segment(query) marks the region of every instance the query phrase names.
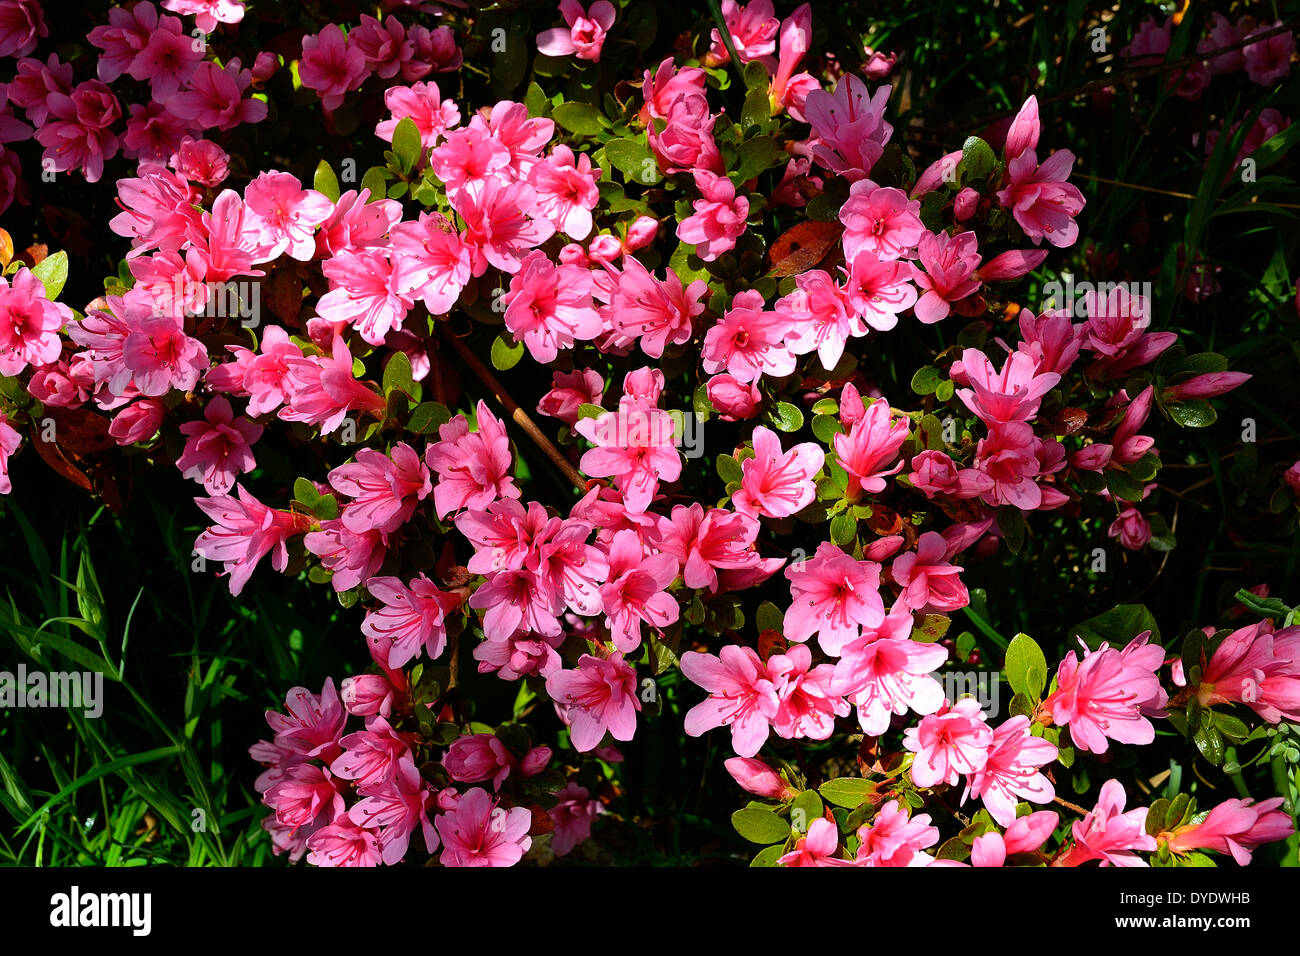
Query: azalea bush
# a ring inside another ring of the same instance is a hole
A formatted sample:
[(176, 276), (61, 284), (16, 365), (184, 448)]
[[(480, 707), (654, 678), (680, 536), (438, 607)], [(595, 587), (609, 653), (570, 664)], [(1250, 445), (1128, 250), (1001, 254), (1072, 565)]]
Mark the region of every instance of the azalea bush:
[(244, 4), (235, 0), (143, 0), (70, 16), (31, 0), (0, 0), (0, 262), (0, 479), (6, 547), (6, 649), (29, 670), (94, 672), (108, 683), (104, 715), (23, 713), (0, 729), (8, 860), (486, 866), (661, 863), (772, 866), (1193, 866), (1297, 863), (1300, 709), (1297, 343), (1294, 27), (1265, 4), (1168, 11), (1081, 3), (1047, 14), (847, 4), (381, 3)]

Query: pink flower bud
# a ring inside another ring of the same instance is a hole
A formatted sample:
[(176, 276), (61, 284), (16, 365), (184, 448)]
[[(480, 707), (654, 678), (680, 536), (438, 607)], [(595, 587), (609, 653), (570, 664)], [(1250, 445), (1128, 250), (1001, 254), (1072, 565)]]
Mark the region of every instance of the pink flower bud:
[(955, 198), (953, 206), (954, 218), (959, 222), (965, 222), (976, 214), (981, 197), (977, 191), (969, 187), (962, 188)]
[(597, 235), (590, 243), (587, 252), (589, 258), (594, 262), (601, 263), (612, 261), (619, 256), (623, 248), (617, 237), (607, 234)]
[(658, 230), (658, 221), (648, 216), (640, 216), (628, 228), (627, 235), (624, 245), (625, 251), (629, 252), (638, 250), (647, 246), (654, 240)]
[(984, 281), (1004, 280), (1018, 278), (1038, 267), (1047, 256), (1047, 250), (1010, 250), (995, 257), (979, 269), (977, 273)]
[(796, 791), (778, 774), (764, 762), (755, 758), (735, 757), (725, 761), (725, 767), (740, 787), (751, 794), (772, 799), (783, 799), (795, 795)]
[(1240, 386), (1252, 377), (1249, 373), (1229, 372), (1218, 372), (1199, 375), (1189, 380), (1164, 389), (1163, 398), (1166, 403), (1176, 403), (1191, 400), (1219, 396)]
[(364, 717), (378, 714), (386, 718), (390, 713), (393, 695), (393, 687), (383, 675), (366, 674), (345, 679), (341, 682), (340, 697), (345, 708), (351, 715)]

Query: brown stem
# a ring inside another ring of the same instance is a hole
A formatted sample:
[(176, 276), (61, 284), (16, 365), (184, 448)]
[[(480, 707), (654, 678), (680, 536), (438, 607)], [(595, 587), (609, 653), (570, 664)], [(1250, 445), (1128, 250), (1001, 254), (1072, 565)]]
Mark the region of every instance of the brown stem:
[(1056, 795), (1053, 799), (1057, 803), (1084, 817), (1089, 815), (1090, 811), (1076, 804), (1070, 802)]
[(586, 486), (586, 480), (542, 431), (525, 411), (518, 404), (495, 376), (445, 322), (438, 322), (437, 327), (443, 338), (483, 383), (513, 420), (561, 471), (576, 488), (581, 489)]

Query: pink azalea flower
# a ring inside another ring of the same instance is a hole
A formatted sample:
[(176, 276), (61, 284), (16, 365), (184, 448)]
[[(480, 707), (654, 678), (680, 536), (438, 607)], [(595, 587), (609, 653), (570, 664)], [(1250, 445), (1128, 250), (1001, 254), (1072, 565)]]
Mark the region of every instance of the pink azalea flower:
[(607, 582), (600, 587), (600, 595), (606, 623), (615, 647), (624, 654), (632, 653), (641, 643), (641, 625), (643, 621), (659, 631), (678, 619), (680, 610), (677, 599), (665, 591), (677, 575), (678, 565), (671, 555), (663, 553), (646, 554), (635, 531), (624, 529), (615, 534), (609, 548)]
[(1029, 718), (1023, 715), (1011, 718), (993, 730), (992, 742), (984, 765), (968, 777), (963, 803), (967, 796), (980, 798), (995, 821), (1006, 828), (1016, 822), (1016, 805), (1021, 799), (1040, 804), (1050, 803), (1054, 796), (1054, 787), (1039, 768), (1055, 760), (1058, 752), (1055, 745), (1030, 733)]
[(932, 324), (948, 317), (953, 304), (976, 293), (981, 284), (975, 273), (981, 259), (977, 249), (977, 238), (974, 232), (963, 232), (951, 237), (946, 231), (935, 234), (927, 231), (919, 240), (918, 256), (925, 271), (916, 270), (913, 277), (917, 284), (923, 291), (914, 308), (917, 319), (926, 324)]
[(450, 745), (441, 762), (455, 781), (465, 783), (475, 783), (491, 780), (496, 791), (513, 770), (524, 776), (534, 776), (543, 769), (550, 760), (551, 750), (546, 747), (532, 748), (522, 760), (514, 755), (496, 735), (488, 733), (460, 737)]
[(354, 378), (353, 357), (342, 337), (334, 337), (331, 355), (297, 357), (287, 353), (284, 358), (288, 371), (284, 379), (285, 403), (278, 415), (284, 421), (301, 421), (321, 426), (322, 434), (328, 434), (339, 428), (350, 411), (362, 411), (377, 415), (386, 408), (385, 398)]
[(1197, 693), (1202, 706), (1209, 707), (1216, 704), (1238, 702), (1245, 704), (1270, 723), (1300, 720), (1300, 626), (1289, 627), (1273, 632), (1260, 623), (1233, 631), (1216, 649), (1205, 669)]
[(623, 660), (623, 655), (617, 652), (603, 660), (586, 653), (580, 657), (576, 668), (553, 671), (546, 679), (547, 692), (555, 702), (569, 728), (571, 741), (576, 751), (587, 752), (597, 747), (607, 731), (615, 740), (626, 741), (633, 739), (636, 727), (636, 712), (640, 710), (635, 670)]
[(693, 332), (692, 320), (706, 309), (702, 299), (708, 291), (706, 281), (696, 280), (684, 288), (676, 272), (667, 268), (667, 277), (660, 280), (636, 259), (628, 257), (620, 274), (607, 267), (615, 277), (610, 303), (602, 313), (615, 332), (640, 339), (642, 351), (651, 358), (659, 359), (667, 346), (689, 342)]
[(174, 388), (183, 392), (193, 389), (209, 364), (209, 357), (202, 342), (185, 334), (180, 318), (167, 315), (149, 315), (139, 319), (125, 339), (122, 348), (122, 358), (126, 368), (130, 370), (134, 386), (145, 396), (161, 396)]
[(586, 11), (578, 0), (560, 0), (559, 11), (567, 24), (567, 28), (553, 28), (540, 33), (537, 38), (537, 50), (544, 55), (558, 57), (568, 55), (598, 63), (607, 32), (615, 21), (616, 9), (608, 0), (595, 0)]
[(285, 702), (287, 714), (267, 710), (265, 718), (275, 737), (276, 743), (290, 748), (292, 752), (303, 758), (317, 758), (330, 762), (342, 752), (338, 744), (347, 717), (332, 678), (327, 678), (319, 695), (312, 693), (304, 687), (296, 686), (288, 691)]
[(878, 737), (888, 730), (892, 716), (911, 712), (924, 716), (937, 712), (945, 703), (943, 686), (930, 674), (947, 659), (947, 650), (942, 645), (917, 642), (910, 637), (913, 624), (911, 614), (906, 607), (896, 603), (880, 626), (865, 628), (860, 636), (838, 647), (840, 659), (835, 666), (831, 689), (844, 695), (855, 708), (863, 733)]
[[(662, 131), (656, 129), (656, 124), (651, 124), (647, 130), (648, 141), (661, 169), (669, 173), (705, 171), (720, 175), (725, 173), (722, 157), (711, 131), (718, 117), (712, 113), (707, 98), (702, 90), (696, 90), (684, 83), (676, 85), (678, 91), (668, 94), (666, 113), (661, 117), (666, 123)], [(670, 81), (665, 87), (666, 91), (672, 89), (673, 85)], [(725, 192), (725, 187), (719, 187), (719, 196)], [(682, 70), (681, 76), (688, 74), (689, 70)], [(659, 73), (665, 70), (662, 64)]]
[(785, 573), (791, 588), (791, 604), (784, 617), (783, 632), (788, 641), (805, 642), (815, 634), (826, 653), (836, 655), (847, 644), (859, 637), (863, 628), (876, 628), (886, 619), (883, 603), (879, 593), (880, 567), (876, 562), (855, 559), (830, 542), (822, 542), (812, 557), (787, 567)]
[(992, 490), (993, 482), (988, 476), (974, 468), (960, 468), (943, 452), (928, 450), (915, 455), (912, 461), (913, 470), (908, 477), (913, 487), (925, 493), (931, 499), (938, 493), (961, 499), (978, 497)]
[(543, 251), (533, 250), (522, 259), (517, 273), (511, 277), (509, 290), (502, 299), (505, 305), (504, 322), (517, 341), (523, 342), (536, 362), (547, 363), (554, 362), (560, 349), (572, 349), (576, 340), (589, 340), (598, 336), (604, 327), (591, 299), (591, 271), (576, 265), (555, 265)]
[(548, 219), (534, 216), (536, 209), (536, 193), (532, 186), (522, 181), (503, 186), (496, 178), (488, 178), (474, 188), (462, 190), (451, 202), (466, 224), (465, 239), (471, 250), (474, 276), (482, 275), (489, 264), (510, 274), (517, 272), (527, 251), (540, 245), (554, 234), (556, 228)]
[(500, 420), (493, 416), (481, 399), (477, 406), (478, 431), (470, 433), (467, 419), (461, 414), (439, 428), (439, 441), (428, 446), (425, 455), (425, 461), (438, 478), (434, 488), (435, 507), (439, 517), (467, 508), (482, 509), (498, 498), (519, 498), (520, 492), (514, 484), (510, 472), (513, 464), (508, 437)]
[(683, 581), (688, 588), (706, 588), (716, 592), (719, 583), (718, 570), (752, 570), (761, 560), (752, 547), (760, 527), (755, 519), (718, 508), (705, 509), (698, 502), (688, 506), (674, 505), (670, 517), (657, 516), (658, 523), (653, 542), (660, 550), (671, 555), (682, 567)]
[(35, 0), (8, 0), (0, 9), (0, 57), (6, 58), (26, 56), (34, 50), (40, 38), (48, 37), (48, 30), (40, 3)]
[(1108, 739), (1130, 744), (1146, 744), (1154, 740), (1155, 731), (1147, 716), (1162, 716), (1167, 697), (1160, 685), (1158, 674), (1165, 654), (1160, 646), (1148, 644), (1150, 632), (1142, 632), (1121, 651), (1104, 643), (1095, 651), (1084, 650), (1083, 661), (1073, 651), (1060, 663), (1057, 674), (1057, 688), (1041, 705), (1057, 724), (1069, 726), (1071, 739), (1080, 749), (1099, 754), (1108, 751)]
[(125, 134), (122, 141), (124, 155), (128, 158), (146, 161), (162, 162), (168, 158), (185, 138), (187, 128), (184, 122), (166, 110), (164, 106), (154, 103), (147, 104), (132, 104)]
[(473, 653), (478, 663), (478, 673), (496, 673), (504, 680), (513, 681), (529, 675), (545, 676), (563, 666), (556, 649), (565, 641), (564, 633), (548, 636), (518, 631), (508, 635), (495, 637), (485, 634), (485, 640), (475, 647)]
[(348, 530), (338, 518), (320, 521), (320, 530), (310, 532), (305, 535), (303, 543), (306, 550), (319, 558), (322, 566), (331, 573), (330, 583), (337, 593), (350, 590), (377, 573), (386, 555), (388, 545), (386, 535), (377, 528), (358, 533)]
[(195, 552), (204, 558), (223, 562), (226, 573), (230, 574), (229, 586), (232, 595), (239, 595), (258, 562), (272, 552), (272, 567), (282, 572), (288, 565), (287, 539), (306, 530), (309, 519), (304, 515), (267, 508), (237, 484), (233, 487), (237, 497), (224, 495), (208, 498), (196, 498), (195, 502), (216, 523), (200, 534), (195, 545)]
[(771, 722), (776, 718), (780, 705), (777, 689), (778, 678), (752, 648), (738, 645), (724, 645), (717, 656), (691, 651), (682, 654), (680, 660), (682, 674), (709, 693), (709, 697), (686, 714), (684, 729), (689, 736), (698, 736), (720, 725), (731, 727), (732, 747), (740, 757), (753, 757), (766, 741)]
[(718, 411), (721, 419), (731, 421), (752, 418), (757, 414), (763, 403), (763, 395), (753, 382), (742, 382), (732, 375), (724, 373), (711, 376), (706, 385), (706, 392), (710, 402)]
[(237, 23), (242, 20), (245, 12), (242, 0), (161, 0), (162, 7), (175, 13), (196, 15), (195, 25), (205, 33), (211, 33), (216, 30), (218, 23)]
[(384, 96), (385, 106), (391, 114), (391, 118), (380, 122), (375, 129), (376, 135), (388, 143), (392, 142), (396, 127), (402, 118), (411, 118), (421, 136), (422, 147), (426, 150), (434, 149), (448, 130), (457, 126), (461, 118), (460, 110), (453, 100), (442, 98), (439, 88), (433, 81), (415, 83), (408, 87), (394, 86), (387, 89)]
[(945, 704), (939, 711), (923, 718), (918, 726), (905, 729), (903, 743), (905, 748), (915, 754), (910, 772), (913, 783), (923, 789), (941, 784), (956, 785), (961, 774), (972, 775), (985, 767), (994, 739), (993, 731), (986, 724), (979, 702), (969, 697), (964, 697), (952, 704)]
[(299, 75), (303, 85), (317, 92), (326, 110), (336, 110), (341, 106), (347, 93), (358, 88), (367, 75), (366, 58), (362, 49), (356, 44), (348, 41), (339, 25), (329, 23), (316, 35), (304, 35), (302, 39), (302, 55), (299, 62)]
[(754, 382), (763, 375), (778, 377), (791, 374), (797, 365), (793, 353), (784, 345), (785, 329), (780, 315), (764, 310), (763, 295), (756, 290), (744, 290), (736, 295), (723, 318), (708, 330), (705, 336), (702, 352), (704, 372), (711, 374), (725, 370), (743, 384)]
[(135, 80), (150, 82), (152, 96), (159, 103), (169, 99), (187, 84), (198, 62), (204, 59), (203, 47), (196, 49), (193, 38), (186, 33), (179, 18), (163, 16), (159, 18), (145, 45), (133, 58), (126, 72)]
[(379, 609), (368, 611), (361, 627), (375, 659), (388, 668), (401, 668), (423, 651), (432, 661), (440, 656), (446, 645), (445, 617), (459, 605), (460, 599), (455, 595), (440, 590), (421, 573), (407, 585), (395, 577), (372, 577), (365, 582), (367, 591), (383, 604)]
[(656, 408), (634, 408), (605, 413), (596, 418), (581, 419), (574, 430), (597, 446), (584, 453), (579, 465), (584, 474), (599, 478), (610, 477), (624, 497), (627, 508), (633, 514), (644, 513), (656, 494), (660, 480), (675, 481), (681, 473), (681, 455), (673, 441), (674, 423), (668, 413)]
[(383, 860), (381, 841), (374, 831), (360, 828), (345, 817), (341, 822), (328, 825), (313, 833), (307, 840), (308, 853), (307, 860), (312, 866), (345, 867), (370, 867), (379, 866)]
[[(419, 222), (401, 223), (402, 207), (396, 200), (381, 199), (371, 202), (369, 189), (345, 191), (338, 199), (331, 214), (320, 226), (315, 236), (317, 258), (329, 259), (340, 252), (373, 248), (386, 245), (385, 238), (391, 231), (396, 260), (395, 274), (401, 274), (401, 267), (405, 265), (414, 270), (426, 265), (419, 258), (426, 253), (419, 246), (419, 240), (424, 238), (418, 226), (426, 223), (426, 217), (437, 221), (442, 219), (437, 213), (421, 213)], [(409, 290), (403, 287), (402, 294), (409, 294)], [(408, 258), (416, 261), (407, 264)], [(468, 275), (467, 263), (464, 272)]]
[(258, 123), (266, 117), (268, 110), (267, 103), (252, 97), (244, 98), (243, 94), (252, 84), (251, 70), (241, 69), (239, 59), (232, 59), (223, 68), (210, 61), (200, 62), (191, 77), (188, 90), (180, 92), (166, 102), (167, 109), (179, 118), (188, 122), (194, 131), (204, 131), (214, 128), (228, 130), (242, 124)]
[(418, 503), (429, 494), (431, 487), (429, 472), (419, 454), (407, 444), (399, 442), (393, 447), (390, 457), (375, 449), (365, 448), (358, 451), (353, 462), (338, 467), (329, 472), (329, 483), (335, 491), (352, 499), (343, 507), (342, 518), (344, 526), (355, 533), (376, 530), (387, 533), (396, 531), (411, 518)]
[(1072, 829), (1075, 845), (1052, 864), (1063, 866), (1077, 866), (1092, 860), (1099, 860), (1101, 866), (1146, 867), (1147, 863), (1135, 855), (1135, 850), (1152, 851), (1157, 849), (1156, 840), (1145, 832), (1145, 824), (1148, 808), (1139, 808), (1124, 813), (1126, 798), (1123, 786), (1118, 780), (1111, 779), (1103, 784), (1096, 808), (1083, 819), (1074, 822)]
[(166, 407), (160, 399), (146, 399), (136, 400), (125, 407), (114, 418), (109, 428), (109, 434), (114, 437), (118, 444), (124, 446), (149, 440), (157, 433), (167, 411)]
[(1085, 338), (1085, 326), (1073, 324), (1069, 316), (1059, 312), (1046, 312), (1036, 316), (1027, 310), (1021, 309), (1018, 320), (1022, 340), (1017, 347), (1018, 351), (1025, 352), (1035, 359), (1039, 372), (1063, 374), (1072, 367), (1079, 353)]
[(833, 688), (834, 667), (828, 663), (811, 667), (811, 651), (805, 645), (797, 644), (769, 658), (767, 664), (777, 686), (779, 706), (771, 727), (784, 739), (806, 738), (820, 740), (828, 739), (834, 729), (835, 717), (849, 714), (850, 706)]
[(754, 457), (742, 460), (742, 485), (733, 495), (733, 505), (738, 512), (755, 517), (783, 518), (791, 516), (811, 503), (816, 497), (815, 477), (824, 463), (824, 450), (815, 443), (800, 443), (787, 452), (782, 451), (779, 437), (769, 429), (759, 426), (753, 432)]
[(539, 117), (530, 117), (527, 107), (522, 103), (504, 100), (493, 105), (488, 118), (488, 127), (494, 139), (507, 148), (511, 157), (509, 167), (512, 178), (525, 181), (530, 177), (533, 167), (539, 162), (541, 153), (554, 136), (555, 124), (553, 120)]
[(537, 411), (541, 414), (561, 420), (572, 428), (578, 420), (580, 404), (601, 404), (604, 388), (604, 381), (598, 373), (590, 369), (576, 369), (570, 372), (554, 372), (552, 376), (552, 389), (538, 402)]
[(1263, 844), (1284, 839), (1296, 831), (1290, 813), (1282, 809), (1283, 798), (1276, 797), (1257, 802), (1250, 799), (1231, 798), (1217, 805), (1199, 822), (1180, 827), (1162, 837), (1174, 854), (1186, 854), (1198, 849), (1207, 849), (1231, 855), (1240, 866), (1249, 865), (1254, 849)]
[(939, 842), (939, 830), (931, 825), (929, 814), (918, 814), (909, 818), (907, 810), (896, 800), (883, 804), (870, 823), (859, 828), (858, 835), (860, 843), (856, 856), (857, 864), (872, 867), (902, 867), (927, 865), (933, 859), (923, 851)]
[(959, 575), (963, 568), (947, 563), (947, 542), (939, 532), (926, 532), (920, 536), (916, 551), (903, 553), (896, 558), (891, 567), (891, 574), (895, 582), (904, 589), (898, 599), (912, 610), (936, 610), (941, 612), (954, 611), (969, 604), (969, 594)]
[(1060, 381), (1061, 376), (1054, 372), (1040, 372), (1034, 356), (1024, 352), (1014, 352), (1009, 355), (1000, 373), (995, 372), (991, 361), (979, 350), (967, 349), (962, 352), (961, 371), (970, 387), (956, 390), (958, 397), (987, 425), (1029, 421), (1037, 415), (1041, 398)]
[(12, 282), (0, 276), (0, 375), (16, 376), (29, 366), (42, 366), (55, 362), (61, 354), (62, 345), (59, 334), (65, 323), (70, 323), (73, 317), (69, 307), (49, 300), (43, 283), (27, 267), (21, 267), (13, 276)]
[[(23, 59), (16, 62), (17, 74), (9, 83), (6, 93), (9, 104), (23, 108), (30, 123), (39, 126), (44, 124), (49, 114), (48, 95), (55, 92), (66, 94), (72, 93), (73, 66), (61, 62), (57, 53), (51, 53), (44, 63), (35, 59)], [(121, 69), (111, 76), (113, 59), (106, 53), (98, 58), (97, 69), (99, 80), (109, 82), (121, 75)], [(132, 15), (118, 6), (109, 11), (110, 24), (123, 17), (133, 23)], [(134, 58), (138, 45), (124, 44), (124, 63), (128, 63)], [(101, 31), (112, 30), (112, 26), (100, 26), (89, 32), (87, 39), (97, 45), (96, 37)], [(149, 28), (133, 35), (133, 40), (140, 44), (147, 35)], [(137, 4), (133, 12), (144, 14), (146, 7)], [(32, 135), (30, 128), (25, 135)]]
[(1083, 209), (1085, 202), (1081, 192), (1067, 181), (1075, 158), (1071, 150), (1058, 150), (1039, 166), (1035, 150), (1027, 148), (1019, 155), (1009, 160), (1006, 172), (1006, 184), (996, 195), (1003, 207), (1010, 210), (1015, 220), (1037, 246), (1045, 236), (1050, 244), (1059, 248), (1072, 245), (1078, 237), (1078, 224), (1074, 219)]
[(209, 495), (216, 497), (228, 494), (239, 474), (251, 471), (256, 465), (250, 446), (260, 438), (264, 428), (243, 417), (235, 418), (230, 404), (224, 397), (216, 397), (209, 400), (204, 410), (205, 418), (181, 424), (180, 430), (187, 438), (184, 450), (176, 463), (183, 476), (201, 483)]
[(536, 191), (537, 201), (536, 214), (551, 221), (559, 231), (576, 240), (585, 239), (590, 233), (593, 225), (591, 213), (600, 198), (597, 183), (601, 170), (593, 167), (587, 153), (576, 156), (569, 147), (563, 144), (557, 144), (548, 158), (534, 163), (529, 174), (529, 181)]
[(590, 837), (592, 823), (604, 808), (599, 800), (592, 799), (588, 790), (571, 780), (564, 788), (556, 792), (557, 803), (547, 811), (554, 825), (551, 841), (551, 847), (556, 856), (564, 856)]
[(532, 844), (528, 834), (532, 821), (529, 809), (518, 806), (506, 809), (497, 805), (484, 789), (475, 787), (469, 790), (457, 801), (454, 808), (438, 816), (435, 823), (443, 848), (440, 860), (445, 867), (507, 867), (517, 864)]
[(355, 45), (364, 55), (366, 72), (384, 79), (391, 79), (398, 75), (414, 55), (414, 41), (408, 38), (406, 29), (398, 19), (391, 15), (382, 23), (376, 18), (362, 14), (359, 25), (352, 29), (348, 37), (349, 45)]
[(471, 252), (453, 226), (439, 213), (420, 213), (418, 221), (401, 222), (392, 226), (392, 285), (399, 297), (412, 301), (421, 298), (432, 315), (441, 315), (450, 312), (471, 276)]
[(853, 258), (847, 271), (847, 286), (845, 291), (850, 305), (859, 318), (873, 329), (885, 332), (897, 326), (898, 314), (913, 306), (917, 300), (917, 288), (910, 282), (916, 270), (905, 262), (880, 260), (872, 252), (864, 251)]
[(716, 175), (705, 169), (695, 169), (692, 176), (703, 197), (692, 202), (694, 213), (679, 223), (676, 235), (684, 242), (695, 245), (697, 255), (706, 262), (714, 260), (734, 247), (735, 241), (745, 230), (750, 207), (746, 197), (736, 195), (734, 186), (728, 177)]
[(881, 261), (910, 257), (921, 238), (927, 232), (919, 217), (920, 200), (909, 200), (904, 191), (891, 187), (881, 187), (867, 178), (853, 183), (848, 199), (838, 212), (845, 229), (842, 240), (845, 259), (851, 262), (862, 251), (868, 251)]
[(36, 139), (45, 149), (42, 159), (55, 171), (82, 170), (87, 182), (97, 182), (102, 175), (105, 161), (112, 158), (118, 151), (120, 141), (111, 129), (123, 115), (116, 97), (105, 84), (97, 80), (87, 80), (75, 87), (71, 95), (52, 91), (45, 100), (51, 117), (36, 132)]
[[(1269, 37), (1248, 44), (1242, 52), (1244, 59), (1244, 68), (1250, 81), (1263, 86), (1271, 86), (1288, 75), (1290, 71), (1290, 61), (1296, 50), (1295, 35), (1289, 28)], [(1260, 23), (1256, 30), (1244, 36), (1244, 40), (1283, 25), (1281, 20), (1271, 24)]]
[(1039, 442), (1030, 426), (1022, 422), (991, 425), (988, 437), (980, 440), (977, 446), (975, 465), (991, 483), (991, 487), (983, 493), (983, 500), (992, 505), (1012, 505), (1024, 511), (1035, 510), (1042, 504), (1042, 489), (1034, 480), (1041, 472), (1037, 452)]
[(1038, 850), (1058, 825), (1059, 817), (1054, 811), (1036, 811), (1025, 816), (1017, 818), (1008, 825), (1004, 835), (992, 830), (976, 837), (971, 850), (971, 865), (975, 867), (1002, 867), (1008, 855), (1020, 853), (1031, 853)]
[(400, 330), (408, 311), (414, 304), (412, 299), (397, 292), (389, 250), (379, 249), (342, 251), (322, 265), (322, 270), (330, 282), (330, 290), (318, 300), (317, 314), (332, 322), (346, 322), (358, 329), (363, 340), (372, 345), (381, 345), (390, 331)]
[(858, 496), (859, 492), (878, 493), (886, 488), (885, 477), (901, 471), (902, 461), (886, 471), (887, 466), (895, 459), (909, 432), (907, 419), (900, 419), (891, 423), (891, 412), (887, 401), (877, 399), (866, 411), (864, 416), (854, 421), (847, 433), (837, 433), (834, 437), (834, 449), (841, 465), (849, 475), (847, 492), (850, 497)]
[(9, 461), (21, 445), (22, 437), (20, 433), (10, 425), (8, 416), (0, 409), (0, 494), (9, 494), (12, 490), (12, 485), (9, 475)]
[(245, 189), (245, 203), (248, 215), (247, 226), (259, 233), (258, 244), (272, 250), (265, 253), (270, 259), (285, 253), (300, 261), (310, 261), (315, 253), (314, 229), (328, 219), (333, 211), (333, 203), (323, 194), (313, 189), (303, 189), (297, 178), (288, 173), (264, 172), (257, 176)]
[(881, 158), (894, 128), (884, 120), (884, 110), (890, 94), (889, 84), (882, 85), (872, 96), (863, 81), (851, 73), (844, 73), (839, 79), (834, 94), (817, 88), (808, 93), (803, 112), (816, 137), (812, 149), (812, 157), (822, 167), (855, 182), (867, 177), (875, 163)]
[(1152, 531), (1150, 523), (1135, 506), (1130, 505), (1122, 509), (1114, 521), (1108, 526), (1107, 533), (1109, 537), (1117, 539), (1124, 548), (1131, 551), (1140, 551), (1146, 546), (1151, 537)]
[[(780, 857), (777, 862), (781, 866), (798, 867), (851, 866), (850, 861), (838, 858), (839, 836), (836, 825), (823, 817), (819, 817), (810, 823), (806, 834), (798, 838), (794, 849)], [(762, 0), (755, 0), (751, 5), (762, 2)]]
[[(770, 56), (776, 50), (776, 37), (781, 22), (775, 18), (772, 3), (768, 0), (753, 0), (744, 6), (733, 0), (723, 0), (721, 10), (726, 27), (742, 64)], [(729, 53), (718, 30), (711, 30), (711, 44), (706, 65), (715, 66), (726, 64), (730, 59)]]
[(843, 354), (848, 338), (864, 336), (868, 330), (860, 317), (855, 314), (845, 293), (828, 273), (815, 268), (796, 276), (796, 290), (776, 301), (775, 310), (787, 323), (785, 344), (792, 353), (799, 356), (816, 350), (823, 367), (829, 371), (835, 368)]
[(294, 831), (304, 827), (311, 831), (315, 825), (330, 823), (345, 811), (345, 801), (328, 771), (316, 765), (302, 764), (289, 769), (283, 778), (264, 794), (264, 803), (274, 810), (278, 822)]

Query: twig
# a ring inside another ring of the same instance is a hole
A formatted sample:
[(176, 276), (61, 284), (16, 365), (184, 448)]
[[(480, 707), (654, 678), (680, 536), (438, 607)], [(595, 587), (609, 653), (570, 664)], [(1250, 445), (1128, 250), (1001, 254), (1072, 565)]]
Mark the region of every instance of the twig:
[(542, 431), (485, 365), (451, 329), (447, 323), (439, 322), (437, 328), (447, 342), (489, 390), (514, 421), (561, 471), (576, 488), (581, 489), (586, 486), (586, 480)]

